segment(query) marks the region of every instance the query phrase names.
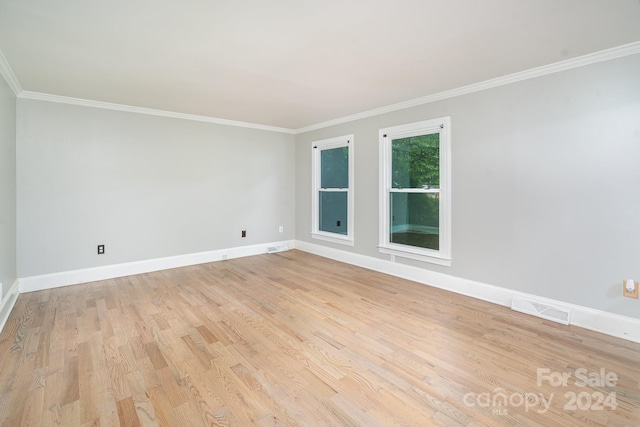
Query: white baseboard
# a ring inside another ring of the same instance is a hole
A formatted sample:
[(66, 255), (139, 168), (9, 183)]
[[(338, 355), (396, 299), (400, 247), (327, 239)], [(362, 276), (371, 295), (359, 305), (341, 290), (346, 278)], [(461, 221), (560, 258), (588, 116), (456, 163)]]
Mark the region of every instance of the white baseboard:
[(41, 275), (21, 278), (18, 280), (20, 293), (42, 290), (71, 285), (151, 272), (156, 271), (230, 259), (267, 253), (267, 247), (286, 245), (290, 248), (294, 247), (295, 241), (280, 241), (248, 246), (236, 247), (183, 255), (126, 263)]
[(640, 343), (640, 319), (633, 318), (538, 296), (436, 272), (350, 252), (297, 240), (294, 245), (297, 249), (335, 260), (391, 275), (500, 305), (510, 307), (514, 297), (518, 297), (530, 299), (566, 310), (570, 312), (570, 324), (587, 329), (634, 342)]
[(0, 303), (0, 331), (2, 330), (17, 299), (18, 293), (29, 292), (76, 284), (108, 279), (222, 260), (237, 258), (267, 253), (267, 248), (271, 246), (285, 245), (328, 258), (457, 293), (504, 306), (510, 307), (513, 297), (528, 298), (564, 309), (570, 312), (570, 324), (634, 342), (640, 343), (640, 320), (521, 292), (419, 268), (302, 241), (282, 241), (249, 246), (223, 249), (205, 252), (107, 266), (21, 278), (15, 282)]
[(0, 294), (0, 331), (1, 333), (17, 300), (18, 294), (18, 281), (17, 279), (9, 289), (4, 297)]

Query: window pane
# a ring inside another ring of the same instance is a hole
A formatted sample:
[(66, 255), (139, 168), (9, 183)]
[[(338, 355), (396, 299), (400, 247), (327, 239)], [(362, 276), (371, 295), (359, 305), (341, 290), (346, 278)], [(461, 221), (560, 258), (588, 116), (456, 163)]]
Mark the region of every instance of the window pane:
[(323, 150), (321, 152), (321, 188), (348, 188), (349, 184), (348, 175), (348, 160), (349, 152), (348, 147), (341, 147), (339, 148)]
[(390, 242), (393, 243), (430, 249), (439, 250), (439, 193), (400, 193), (390, 192), (390, 199)]
[(439, 151), (440, 133), (430, 134), (392, 140), (392, 188), (439, 188), (440, 182), (440, 172), (439, 164), (440, 156)]
[(348, 192), (329, 192), (321, 191), (319, 194), (319, 231), (329, 232), (347, 235), (347, 202)]

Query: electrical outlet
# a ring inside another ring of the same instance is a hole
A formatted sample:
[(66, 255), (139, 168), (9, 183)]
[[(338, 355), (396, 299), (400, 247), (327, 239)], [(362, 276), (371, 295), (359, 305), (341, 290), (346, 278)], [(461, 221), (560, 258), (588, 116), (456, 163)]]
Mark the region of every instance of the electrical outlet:
[[(639, 297), (639, 284), (637, 281), (629, 280), (623, 280), (623, 296), (638, 299)], [(628, 283), (633, 286), (633, 289), (631, 290), (628, 289), (627, 286)]]
[(105, 245), (103, 244), (97, 246), (97, 254), (104, 254), (105, 252)]
[(284, 232), (284, 228), (283, 226), (279, 226), (279, 233), (283, 233)]
[(0, 301), (2, 301), (4, 293), (3, 295), (3, 285), (1, 281), (0, 283)]
[(242, 230), (241, 235), (242, 238), (245, 238), (246, 236), (246, 230)]

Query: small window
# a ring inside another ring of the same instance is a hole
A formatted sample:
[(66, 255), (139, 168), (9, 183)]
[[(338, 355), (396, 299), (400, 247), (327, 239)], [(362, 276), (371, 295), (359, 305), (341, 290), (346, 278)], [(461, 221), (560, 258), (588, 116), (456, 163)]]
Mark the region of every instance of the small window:
[(380, 211), (380, 252), (423, 261), (449, 266), (451, 262), (450, 249), (450, 118), (440, 119), (387, 128), (380, 130), (380, 174), (381, 178)]
[(312, 237), (320, 239), (353, 246), (353, 135), (312, 142), (313, 160), (313, 191), (312, 214), (313, 218), (312, 231)]

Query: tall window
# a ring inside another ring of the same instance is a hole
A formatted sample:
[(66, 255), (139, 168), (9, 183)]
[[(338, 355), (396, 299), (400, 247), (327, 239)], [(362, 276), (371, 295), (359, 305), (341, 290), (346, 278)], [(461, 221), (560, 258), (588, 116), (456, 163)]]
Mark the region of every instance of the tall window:
[(450, 117), (387, 128), (380, 130), (380, 175), (381, 179), (380, 210), (380, 241), (379, 250), (384, 253), (448, 266), (451, 265), (450, 244)]
[(353, 246), (353, 146), (354, 139), (353, 135), (339, 137), (312, 142), (313, 160), (313, 191), (312, 214), (313, 218), (312, 231), (312, 237)]

